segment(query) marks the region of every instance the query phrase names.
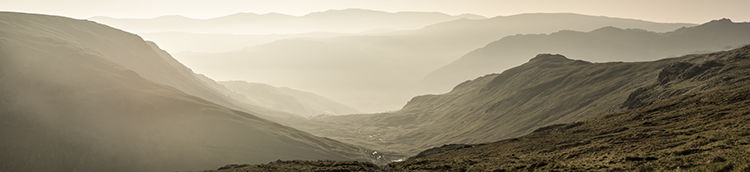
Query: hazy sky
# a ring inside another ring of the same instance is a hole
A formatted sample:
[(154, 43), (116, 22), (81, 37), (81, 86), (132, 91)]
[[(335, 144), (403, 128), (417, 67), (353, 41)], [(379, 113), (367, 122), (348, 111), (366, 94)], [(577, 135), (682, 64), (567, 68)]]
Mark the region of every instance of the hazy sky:
[(361, 8), (388, 11), (437, 11), (451, 14), (472, 13), (488, 16), (507, 15), (534, 12), (570, 12), (594, 15), (634, 18), (664, 22), (688, 22), (699, 23), (714, 19), (725, 17), (738, 21), (750, 21), (750, 0), (203, 0), (199, 1), (195, 0), (0, 0), (0, 10), (51, 14), (67, 16), (77, 18), (86, 18), (94, 16), (131, 17), (139, 18), (166, 15), (180, 15), (199, 18), (206, 18), (220, 16), (240, 12), (249, 12), (262, 13), (275, 12), (287, 14), (298, 15), (330, 9)]

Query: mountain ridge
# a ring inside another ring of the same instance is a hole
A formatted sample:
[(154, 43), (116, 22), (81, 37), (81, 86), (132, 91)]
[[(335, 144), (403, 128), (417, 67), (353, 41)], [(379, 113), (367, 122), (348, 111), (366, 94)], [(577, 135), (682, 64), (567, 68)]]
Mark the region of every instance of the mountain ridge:
[[(299, 17), (314, 15), (328, 15), (331, 13), (351, 13), (364, 12), (382, 14), (391, 14), (406, 13), (427, 14), (431, 14), (450, 15), (445, 13), (435, 12), (409, 11), (405, 11), (391, 12), (374, 10), (357, 8), (346, 8), (344, 9), (333, 9), (324, 11), (312, 12), (302, 15), (292, 15), (280, 13), (273, 12), (265, 13), (243, 12), (239, 12), (222, 16), (207, 18), (195, 18), (187, 17), (180, 15), (167, 15), (148, 18), (123, 18), (104, 16), (96, 16), (88, 18), (96, 20), (97, 18), (102, 19), (156, 19), (164, 17), (170, 18), (173, 17), (177, 18), (196, 19), (202, 19), (204, 20), (221, 18), (230, 16), (239, 15), (251, 15), (262, 16), (266, 15), (273, 16)], [(486, 17), (479, 15), (468, 13), (462, 13), (454, 16), (468, 16), (472, 18), (486, 18)]]
[(670, 56), (678, 56), (695, 53), (703, 53), (734, 48), (750, 43), (750, 23), (734, 23), (728, 19), (710, 21), (701, 25), (690, 27), (684, 27), (668, 32), (662, 33), (637, 29), (625, 29), (614, 27), (605, 27), (586, 32), (565, 30), (547, 34), (522, 34), (505, 37), (466, 54), (457, 60), (435, 70), (425, 77), (424, 81), (427, 86), (436, 85), (435, 90), (447, 90), (438, 85), (452, 85), (468, 79), (490, 73), (495, 73), (519, 64), (523, 63), (527, 57), (540, 53), (559, 53), (579, 57), (583, 60), (598, 62), (613, 61), (647, 61)]
[(444, 13), (430, 12), (390, 12), (362, 9), (342, 9), (340, 10), (330, 10), (310, 13), (298, 16), (276, 13), (266, 13), (262, 14), (245, 12), (235, 13), (223, 16), (208, 18), (192, 18), (181, 16), (164, 16), (149, 18), (117, 18), (100, 16), (92, 17), (88, 19), (134, 32), (140, 33), (145, 32), (161, 32), (172, 31), (202, 33), (262, 34), (284, 34), (318, 32), (353, 33), (359, 33), (379, 29), (390, 29), (394, 30), (409, 29), (415, 29), (423, 26), (440, 22), (463, 18), (480, 19), (484, 16), (466, 14), (456, 15), (449, 15)]

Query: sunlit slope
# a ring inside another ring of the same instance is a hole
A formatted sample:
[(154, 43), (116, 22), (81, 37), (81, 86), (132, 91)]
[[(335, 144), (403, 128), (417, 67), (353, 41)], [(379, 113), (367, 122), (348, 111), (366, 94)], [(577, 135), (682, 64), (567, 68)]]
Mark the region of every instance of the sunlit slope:
[[(67, 19), (63, 20), (54, 19), (49, 17), (21, 16), (6, 16), (3, 20), (13, 27), (3, 28), (9, 32), (27, 35), (34, 35), (40, 37), (46, 37), (64, 40), (84, 49), (90, 50), (98, 54), (103, 58), (123, 67), (133, 71), (143, 78), (156, 83), (173, 87), (192, 96), (196, 96), (211, 102), (227, 107), (240, 110), (246, 112), (250, 112), (263, 118), (288, 125), (294, 122), (304, 122), (300, 114), (292, 114), (275, 109), (271, 109), (232, 98), (238, 95), (210, 78), (195, 73), (189, 68), (177, 61), (169, 54), (161, 49), (154, 43), (145, 41), (137, 35), (125, 32), (111, 27), (88, 21)], [(295, 102), (287, 102), (292, 105)]]
[[(128, 34), (95, 23), (53, 16), (13, 13), (0, 13), (0, 84), (0, 153), (0, 171), (166, 171), (209, 168), (232, 162), (265, 162), (278, 159), (365, 159), (358, 148), (332, 140), (315, 136), (259, 118), (254, 115), (234, 110), (186, 93), (186, 91), (152, 81), (169, 75), (151, 75), (134, 72), (133, 68), (144, 70), (151, 64), (172, 62), (146, 55), (160, 52), (134, 52), (150, 48), (146, 42), (116, 36)], [(108, 34), (107, 41), (97, 41), (93, 34)], [(124, 54), (115, 56), (102, 50), (118, 51)], [(130, 57), (125, 60), (116, 58)]]

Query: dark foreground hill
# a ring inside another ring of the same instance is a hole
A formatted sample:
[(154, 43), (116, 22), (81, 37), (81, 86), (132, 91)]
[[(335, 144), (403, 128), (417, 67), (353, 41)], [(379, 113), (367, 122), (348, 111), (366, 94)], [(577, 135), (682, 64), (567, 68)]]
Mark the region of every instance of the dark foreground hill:
[(144, 41), (135, 35), (92, 22), (53, 16), (2, 12), (0, 16), (0, 171), (168, 171), (209, 168), (232, 162), (266, 162), (279, 159), (336, 160), (368, 159), (369, 151), (333, 140), (316, 136), (260, 118), (253, 114), (220, 105), (229, 103), (187, 69), (153, 45)]
[(540, 128), (525, 136), (482, 144), (453, 144), (426, 150), (402, 162), (396, 162), (380, 169), (368, 168), (368, 163), (350, 163), (321, 161), (317, 162), (289, 161), (233, 168), (227, 165), (228, 170), (240, 171), (244, 169), (284, 169), (288, 170), (338, 167), (353, 171), (383, 170), (388, 171), (476, 171), (555, 170), (620, 170), (624, 171), (645, 170), (667, 170), (744, 171), (750, 168), (750, 97), (750, 45), (736, 50), (700, 55), (692, 55), (674, 59), (661, 60), (672, 62), (660, 69), (653, 79), (657, 81), (643, 86), (630, 94), (623, 105), (627, 110), (620, 112), (601, 114), (589, 119), (572, 123), (551, 125)]

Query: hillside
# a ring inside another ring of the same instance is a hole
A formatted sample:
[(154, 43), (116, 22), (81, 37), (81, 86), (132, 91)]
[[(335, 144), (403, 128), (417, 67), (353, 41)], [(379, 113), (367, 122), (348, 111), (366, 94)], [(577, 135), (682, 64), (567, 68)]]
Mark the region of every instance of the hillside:
[(14, 27), (2, 28), (9, 34), (30, 36), (63, 40), (80, 48), (93, 51), (101, 57), (136, 73), (141, 77), (155, 83), (172, 87), (191, 95), (231, 108), (247, 110), (260, 110), (249, 105), (229, 99), (227, 92), (215, 87), (217, 85), (213, 80), (196, 75), (193, 71), (176, 60), (169, 54), (158, 47), (155, 43), (145, 41), (139, 36), (93, 22), (51, 17), (44, 17), (40, 15), (28, 15), (6, 12), (3, 22)]
[[(547, 125), (521, 137), (480, 144), (451, 144), (429, 149), (401, 162), (394, 162), (383, 168), (374, 168), (372, 164), (361, 162), (312, 161), (279, 161), (266, 164), (224, 166), (217, 171), (241, 171), (245, 170), (268, 171), (274, 169), (283, 169), (287, 171), (323, 170), (328, 169), (362, 171), (663, 171), (667, 170), (714, 171), (745, 171), (750, 169), (750, 132), (750, 98), (750, 46), (746, 46), (734, 50), (707, 54), (693, 55), (651, 62), (643, 62), (639, 65), (654, 63), (668, 63), (657, 70), (659, 74), (649, 76), (653, 81), (628, 94), (626, 102), (622, 103), (623, 111), (594, 114), (592, 118), (571, 123)], [(536, 60), (568, 61), (567, 65), (584, 65), (577, 61), (566, 60), (560, 56), (535, 57)]]
[(0, 141), (0, 171), (168, 171), (209, 168), (230, 162), (266, 162), (279, 159), (338, 160), (370, 160), (371, 151), (329, 139), (320, 137), (272, 122), (233, 108), (220, 105), (223, 99), (201, 85), (203, 79), (174, 71), (187, 70), (154, 45), (146, 42), (134, 35), (88, 21), (45, 15), (2, 12), (0, 16), (0, 81)]
[(330, 10), (310, 13), (302, 16), (296, 16), (274, 13), (261, 14), (249, 13), (238, 13), (219, 17), (204, 19), (191, 18), (180, 16), (164, 16), (153, 18), (140, 19), (132, 18), (115, 18), (99, 16), (89, 19), (128, 31), (141, 33), (148, 32), (175, 32), (239, 34), (283, 34), (317, 32), (357, 33), (380, 30), (391, 30), (416, 29), (431, 24), (465, 18), (470, 19), (482, 19), (486, 17), (471, 14), (457, 15), (456, 16), (433, 12), (388, 12), (360, 9), (343, 9), (339, 10)]
[(570, 31), (562, 31), (549, 34), (538, 34), (518, 35), (506, 37), (491, 43), (482, 48), (472, 51), (459, 59), (433, 72), (425, 78), (425, 83), (437, 90), (449, 90), (449, 86), (490, 73), (497, 73), (514, 66), (522, 64), (535, 54), (542, 53), (548, 53), (563, 54), (583, 60), (595, 62), (623, 61), (627, 62), (656, 60), (665, 57), (674, 57), (694, 53), (703, 53), (736, 48), (750, 43), (750, 23), (735, 23), (728, 19), (721, 19), (712, 21), (698, 26), (682, 28), (672, 31), (661, 33), (637, 29), (622, 29), (614, 27), (605, 27), (588, 32)]
[[(135, 72), (143, 78), (156, 83), (172, 87), (186, 93), (226, 107), (252, 113), (266, 119), (287, 125), (296, 122), (305, 121), (302, 115), (287, 113), (234, 99), (242, 96), (226, 88), (210, 78), (195, 73), (190, 69), (175, 59), (168, 53), (158, 47), (155, 43), (146, 41), (137, 35), (89, 21), (77, 20), (65, 20), (61, 21), (53, 19), (40, 17), (8, 16), (4, 19), (10, 24), (17, 25), (13, 28), (6, 28), (9, 32), (27, 35), (34, 35), (40, 37), (48, 37), (60, 39), (74, 43), (83, 49), (90, 49), (99, 53), (101, 57)], [(291, 105), (295, 102), (287, 102)]]
[[(526, 136), (492, 143), (475, 145), (448, 145), (427, 150), (404, 162), (389, 164), (393, 171), (410, 171), (429, 170), (452, 171), (522, 170), (605, 171), (618, 170), (631, 171), (696, 170), (701, 171), (750, 171), (750, 130), (750, 89), (745, 76), (744, 82), (734, 83), (727, 88), (689, 94), (622, 113), (609, 114), (602, 117), (575, 123), (554, 125), (541, 128)], [(740, 66), (746, 69), (750, 67), (746, 63)], [(707, 76), (701, 73), (697, 77)], [(735, 82), (741, 80), (729, 79)]]
[(524, 33), (549, 33), (564, 29), (586, 31), (607, 26), (653, 30), (676, 29), (690, 24), (657, 23), (628, 19), (570, 14), (550, 13), (520, 15), (478, 20), (469, 20), (491, 28), (480, 32), (475, 30), (478, 26), (466, 25), (462, 22), (453, 22), (443, 23), (417, 30), (320, 38), (303, 38), (285, 39), (236, 51), (219, 53), (179, 53), (175, 56), (182, 62), (199, 72), (221, 80), (244, 80), (275, 85), (284, 85), (325, 95), (338, 102), (346, 102), (358, 110), (371, 113), (398, 110), (413, 96), (428, 93), (421, 86), (422, 81), (427, 74), (474, 49), (505, 36)]
[[(541, 54), (535, 57), (525, 64), (505, 71), (503, 73), (487, 75), (458, 85), (449, 93), (438, 95), (427, 95), (415, 97), (401, 110), (389, 113), (354, 115), (315, 118), (319, 123), (337, 128), (322, 127), (316, 128), (301, 128), (317, 135), (329, 137), (338, 140), (381, 150), (390, 150), (412, 155), (422, 150), (445, 144), (458, 143), (482, 143), (521, 136), (543, 126), (573, 122), (599, 115), (627, 110), (630, 104), (648, 104), (649, 101), (629, 98), (635, 93), (650, 90), (641, 88), (661, 82), (659, 78), (664, 77), (663, 69), (677, 62), (706, 63), (705, 66), (688, 65), (680, 66), (698, 72), (709, 69), (716, 70), (738, 71), (738, 73), (724, 72), (717, 76), (739, 77), (745, 69), (719, 65), (715, 66), (707, 61), (713, 59), (715, 55), (689, 56), (649, 62), (631, 62), (593, 63), (577, 60), (572, 60), (560, 55)], [(712, 84), (707, 81), (702, 81), (682, 90), (664, 93), (663, 98), (700, 91), (694, 87)]]
[(250, 83), (242, 81), (225, 81), (219, 83), (241, 96), (234, 99), (265, 107), (294, 114), (298, 114), (306, 117), (310, 117), (320, 115), (339, 115), (352, 114), (357, 112), (356, 110), (347, 106), (316, 94), (284, 87), (275, 87), (270, 85), (258, 83)]

